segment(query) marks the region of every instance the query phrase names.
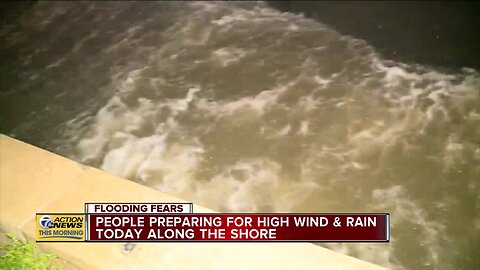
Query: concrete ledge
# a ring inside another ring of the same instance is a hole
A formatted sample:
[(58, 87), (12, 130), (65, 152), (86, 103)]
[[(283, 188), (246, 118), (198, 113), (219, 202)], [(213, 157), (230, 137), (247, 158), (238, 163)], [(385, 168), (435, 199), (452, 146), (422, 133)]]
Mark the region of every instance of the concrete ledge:
[[(34, 241), (35, 233), (34, 217), (36, 212), (83, 212), (84, 202), (185, 202), (169, 195), (75, 162), (0, 134), (0, 229), (16, 234), (20, 238)], [(138, 243), (130, 254), (124, 252), (122, 243), (39, 243), (41, 247), (57, 254), (82, 269), (255, 269), (263, 268), (270, 269), (385, 269), (379, 266), (363, 261), (308, 243), (160, 243)], [(214, 212), (206, 208), (194, 204), (194, 212)]]

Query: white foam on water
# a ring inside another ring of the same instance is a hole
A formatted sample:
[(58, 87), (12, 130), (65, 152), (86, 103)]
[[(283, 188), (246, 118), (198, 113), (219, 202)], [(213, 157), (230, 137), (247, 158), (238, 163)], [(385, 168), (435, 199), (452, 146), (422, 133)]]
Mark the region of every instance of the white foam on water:
[(222, 26), (225, 25), (230, 24), (233, 22), (244, 21), (248, 21), (248, 18), (244, 15), (246, 14), (240, 14), (239, 12), (239, 14), (228, 16), (224, 16), (219, 19), (212, 21), (212, 23), (218, 25)]
[(301, 195), (306, 194), (314, 186), (310, 183), (288, 183), (280, 178), (280, 165), (267, 159), (248, 159), (241, 160), (232, 166), (225, 169), (198, 190), (196, 195), (199, 201), (207, 205), (218, 205), (222, 211), (239, 212), (284, 212), (293, 211), (297, 205), (301, 203)]
[[(409, 171), (411, 167), (400, 167), (406, 156), (424, 160), (434, 160), (432, 168), (444, 170), (442, 178), (472, 160), (480, 161), (480, 149), (478, 145), (479, 125), (480, 83), (478, 74), (471, 70), (463, 74), (451, 75), (423, 68), (382, 60), (366, 42), (343, 37), (313, 20), (263, 7), (243, 8), (216, 3), (188, 3), (187, 7), (194, 7), (190, 16), (181, 17), (165, 32), (166, 42), (153, 49), (145, 67), (122, 71), (111, 78), (117, 92), (94, 116), (81, 115), (68, 124), (73, 128), (67, 135), (75, 146), (75, 159), (183, 198), (218, 210), (239, 212), (316, 210), (331, 206), (331, 210), (360, 209), (364, 211), (386, 211), (392, 214), (392, 240), (390, 244), (333, 244), (329, 247), (393, 269), (407, 269), (411, 266), (402, 254), (421, 251), (423, 264), (416, 268), (441, 269), (442, 243), (449, 240), (441, 223), (433, 218), (411, 189), (410, 179), (398, 172)], [(413, 248), (408, 230), (415, 230), (421, 246)], [(250, 73), (235, 82), (235, 74), (253, 68), (261, 74)], [(214, 75), (232, 77), (238, 88), (225, 83)], [(444, 208), (452, 207), (449, 200), (435, 201), (431, 203)], [(254, 88), (264, 80), (254, 82), (256, 75), (271, 83)], [(473, 192), (478, 191), (479, 186), (468, 182)], [(237, 42), (229, 45), (225, 40), (236, 38)], [(262, 60), (267, 64), (258, 69), (258, 60)], [(419, 175), (419, 181), (434, 181)], [(254, 44), (244, 41), (252, 37), (251, 42), (267, 42)], [(253, 32), (245, 37), (246, 29)]]
[(309, 134), (308, 133), (309, 127), (309, 122), (305, 120), (303, 121), (301, 121), (300, 128), (298, 132), (298, 134), (305, 135)]
[[(428, 220), (422, 209), (408, 198), (406, 190), (402, 187), (398, 185), (383, 189), (375, 189), (372, 193), (371, 211), (378, 212), (390, 212), (391, 231), (403, 231), (401, 236), (392, 236), (389, 244), (384, 244), (380, 243), (371, 245), (346, 243), (334, 244), (326, 244), (326, 246), (342, 253), (349, 254), (386, 267), (390, 269), (409, 269), (408, 267), (402, 266), (399, 259), (403, 256), (397, 251), (398, 241), (400, 237), (407, 237), (414, 238), (416, 243), (415, 248), (419, 254), (425, 253), (428, 255), (423, 257), (422, 265), (426, 267), (433, 267), (435, 270), (443, 265), (438, 253), (441, 248), (440, 244), (445, 237), (445, 226), (435, 222)], [(411, 236), (404, 236), (409, 234)]]
[(179, 144), (171, 144), (167, 147), (155, 145), (147, 158), (140, 165), (137, 174), (139, 179), (160, 190), (172, 194), (176, 194), (185, 198), (189, 198), (193, 197), (197, 183), (194, 176), (195, 171), (199, 169), (200, 163), (203, 157), (204, 149), (198, 142), (194, 141), (191, 145)]
[(285, 136), (289, 134), (287, 133), (289, 133), (291, 129), (291, 125), (289, 124), (288, 124), (277, 133), (277, 136)]
[(237, 62), (247, 55), (246, 51), (239, 48), (233, 48), (229, 47), (229, 48), (224, 47), (216, 50), (212, 53), (214, 60), (219, 62), (221, 66), (225, 67), (233, 63)]
[(260, 115), (264, 113), (269, 107), (276, 105), (279, 96), (287, 90), (283, 87), (279, 89), (267, 90), (263, 91), (253, 97), (244, 97), (239, 99), (239, 100), (223, 103), (218, 111), (223, 114), (229, 115), (233, 115), (239, 111), (245, 109), (253, 111)]
[[(133, 179), (138, 175), (143, 176), (142, 171), (139, 167), (145, 167), (145, 161), (157, 152), (164, 153), (166, 146), (165, 139), (165, 135), (160, 135), (142, 138), (138, 138), (132, 135), (118, 132), (113, 135), (111, 142), (118, 142), (118, 147), (111, 147), (112, 149), (104, 157), (101, 169), (129, 179)], [(140, 177), (141, 179), (145, 177)]]
[(426, 251), (428, 255), (424, 260), (424, 265), (432, 265), (435, 269), (442, 263), (439, 256), (439, 251), (441, 248), (442, 239), (446, 238), (445, 232), (446, 226), (430, 220), (429, 221), (424, 211), (409, 198), (408, 198), (406, 190), (400, 186), (393, 186), (386, 189), (377, 189), (373, 191), (374, 204), (373, 207), (376, 211), (389, 211), (391, 214), (391, 223), (392, 229), (399, 229), (399, 226), (406, 226), (407, 223), (414, 231), (407, 232), (409, 235), (413, 233), (418, 242), (419, 246), (423, 247)]
[(323, 86), (331, 82), (331, 80), (322, 78), (321, 76), (317, 75), (315, 75), (314, 78), (315, 81), (319, 84)]

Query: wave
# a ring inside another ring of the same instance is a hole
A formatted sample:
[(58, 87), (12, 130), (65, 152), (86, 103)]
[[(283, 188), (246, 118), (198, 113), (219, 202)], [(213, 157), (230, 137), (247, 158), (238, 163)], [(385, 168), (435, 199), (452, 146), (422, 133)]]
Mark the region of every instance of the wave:
[[(476, 70), (466, 69), (448, 74), (429, 67), (386, 60), (364, 41), (340, 34), (323, 24), (299, 15), (279, 12), (263, 3), (192, 2), (171, 4), (175, 20), (162, 23), (162, 32), (153, 27), (159, 16), (145, 17), (130, 27), (101, 50), (105, 55), (130, 59), (108, 74), (108, 87), (113, 94), (91, 106), (63, 125), (56, 151), (82, 162), (220, 211), (386, 211), (391, 213), (392, 239), (391, 244), (328, 244), (329, 247), (393, 269), (452, 269), (462, 266), (454, 250), (469, 250), (469, 235), (474, 235), (480, 223), (478, 213), (480, 165), (480, 76)], [(462, 263), (474, 264), (473, 254)], [(459, 220), (463, 225), (450, 226)]]

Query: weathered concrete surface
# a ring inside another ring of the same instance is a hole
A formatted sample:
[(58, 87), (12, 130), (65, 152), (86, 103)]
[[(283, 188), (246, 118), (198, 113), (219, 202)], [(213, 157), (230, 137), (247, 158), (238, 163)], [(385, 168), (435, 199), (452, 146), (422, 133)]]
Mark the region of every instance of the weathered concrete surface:
[(5, 136), (1, 135), (0, 141), (0, 226), (6, 231), (14, 233), (21, 239), (22, 235), (17, 230), (23, 226), (28, 220), (34, 218), (34, 214), (48, 205), (57, 197), (65, 192), (73, 180), (80, 176), (84, 170), (84, 167), (67, 159), (57, 156), (54, 157), (52, 153), (28, 145)]
[[(84, 202), (185, 202), (177, 198), (90, 167), (85, 166), (6, 136), (0, 134), (0, 230), (11, 232), (23, 239), (35, 240), (34, 220), (36, 212), (83, 212)], [(55, 253), (82, 269), (258, 269), (382, 269), (384, 268), (308, 243), (149, 243), (138, 243), (130, 253), (124, 252), (124, 243), (38, 243), (42, 248)], [(194, 204), (194, 212), (213, 212), (213, 211)]]

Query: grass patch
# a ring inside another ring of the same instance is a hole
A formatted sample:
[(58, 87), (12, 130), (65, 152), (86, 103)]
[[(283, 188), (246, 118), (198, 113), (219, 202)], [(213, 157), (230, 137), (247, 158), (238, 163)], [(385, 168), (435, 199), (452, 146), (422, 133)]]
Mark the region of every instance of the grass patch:
[(24, 243), (11, 234), (5, 234), (10, 239), (5, 243), (0, 243), (0, 269), (16, 270), (31, 269), (39, 270), (56, 269), (63, 269), (63, 266), (59, 263), (56, 254), (40, 252), (33, 243)]

